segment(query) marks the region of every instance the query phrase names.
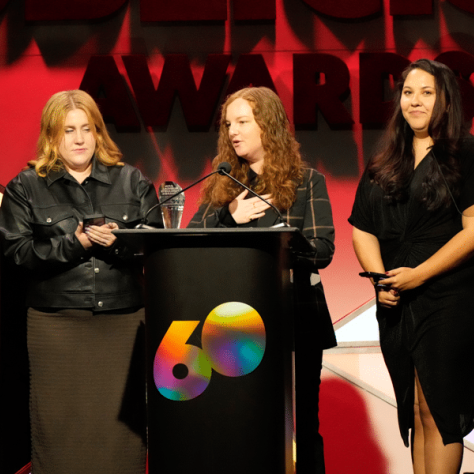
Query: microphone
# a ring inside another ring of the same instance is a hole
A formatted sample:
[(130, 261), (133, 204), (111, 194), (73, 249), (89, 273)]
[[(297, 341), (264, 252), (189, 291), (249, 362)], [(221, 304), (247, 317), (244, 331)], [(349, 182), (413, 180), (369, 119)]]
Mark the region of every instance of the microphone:
[[(228, 175), (232, 168), (230, 164), (225, 162), (219, 164), (218, 168), (214, 171), (205, 176), (183, 189), (151, 207), (145, 214), (142, 220), (134, 229), (153, 229), (153, 227), (147, 225), (147, 219), (150, 213), (157, 208), (161, 207), (162, 205), (171, 200), (182, 193), (198, 184), (204, 180), (215, 174), (224, 174)], [(243, 184), (239, 183), (243, 186)]]
[(248, 191), (253, 195), (271, 207), (275, 211), (281, 223), (271, 227), (290, 227), (283, 217), (281, 213), (272, 203), (268, 201), (241, 182), (229, 174), (231, 170), (231, 166), (228, 162), (224, 162), (219, 165), (218, 170), (219, 174), (226, 176), (235, 182)]

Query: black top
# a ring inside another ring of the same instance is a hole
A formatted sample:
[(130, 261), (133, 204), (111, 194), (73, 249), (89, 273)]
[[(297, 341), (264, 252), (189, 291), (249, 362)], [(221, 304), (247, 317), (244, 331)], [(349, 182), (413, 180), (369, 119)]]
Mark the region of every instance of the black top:
[[(336, 345), (336, 340), (324, 293), (321, 283), (311, 285), (311, 273), (318, 273), (318, 269), (326, 267), (331, 261), (334, 253), (334, 230), (331, 207), (328, 195), (324, 176), (313, 169), (304, 169), (303, 181), (296, 188), (296, 200), (290, 208), (283, 213), (283, 217), (290, 226), (299, 228), (311, 245), (314, 251), (294, 256), (295, 308), (295, 318), (300, 327), (305, 327), (307, 334), (312, 336), (311, 341), (307, 343), (308, 349), (316, 344), (322, 349), (329, 348)], [(207, 228), (212, 227), (270, 227), (279, 223), (279, 217), (272, 208), (268, 209), (263, 217), (248, 224), (237, 225), (230, 214), (227, 206), (216, 209), (205, 203), (199, 209), (187, 227)], [(251, 183), (257, 176), (252, 172), (249, 177)]]
[[(474, 277), (474, 262), (470, 260), (453, 270), (433, 278), (418, 288), (402, 292), (399, 305), (395, 308), (377, 308), (377, 317), (379, 322), (381, 347), (393, 382), (398, 405), (400, 429), (404, 441), (408, 446), (408, 429), (413, 426), (413, 400), (414, 366), (417, 371), (428, 404), (445, 443), (457, 442), (472, 429), (474, 418), (474, 387), (472, 371), (465, 362), (474, 345), (474, 321), (470, 299)], [(462, 229), (462, 211), (474, 204), (474, 139), (464, 140), (458, 156), (462, 175), (457, 203), (430, 212), (421, 200), (421, 186), (433, 160), (442, 157), (443, 148), (437, 147), (425, 157), (413, 172), (409, 185), (408, 198), (402, 202), (391, 204), (386, 200), (380, 187), (369, 180), (367, 173), (362, 177), (349, 221), (358, 229), (376, 236), (380, 244), (381, 254), (386, 270), (402, 267), (415, 267), (430, 257)]]

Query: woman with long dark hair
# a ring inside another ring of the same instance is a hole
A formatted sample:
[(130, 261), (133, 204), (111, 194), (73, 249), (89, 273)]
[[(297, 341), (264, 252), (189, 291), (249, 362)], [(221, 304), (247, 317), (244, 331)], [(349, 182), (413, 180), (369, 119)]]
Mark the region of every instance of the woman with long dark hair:
[(474, 428), (474, 380), (469, 362), (474, 344), (474, 318), (469, 298), (474, 277), (474, 166), (474, 140), (465, 133), (459, 88), (454, 73), (443, 64), (424, 59), (413, 62), (403, 73), (394, 101), (394, 111), (378, 151), (367, 167), (359, 185), (350, 221), (353, 225), (353, 241), (356, 254), (364, 270), (385, 274), (386, 278), (376, 283), (378, 317), (381, 347), (395, 390), (401, 436), (408, 447), (411, 428), (413, 462), (415, 474), (454, 474), (459, 472), (462, 460), (463, 438)]
[[(264, 87), (251, 87), (236, 92), (228, 97), (222, 108), (218, 144), (218, 153), (213, 162), (213, 169), (217, 169), (220, 163), (227, 162), (232, 166), (231, 174), (274, 205), (290, 225), (299, 228), (313, 246), (313, 251), (301, 256), (294, 256), (293, 274), (298, 303), (295, 309), (296, 327), (305, 329), (297, 331), (296, 404), (297, 468), (299, 473), (321, 474), (325, 473), (322, 438), (319, 433), (318, 406), (322, 351), (337, 344), (318, 272), (330, 263), (334, 252), (334, 231), (331, 208), (324, 177), (315, 170), (304, 167), (299, 150), (299, 145), (291, 132), (289, 122), (281, 100), (273, 91)], [(278, 214), (257, 197), (250, 194), (227, 177), (216, 174), (209, 179), (203, 189), (200, 208), (190, 223), (190, 227), (270, 227), (280, 222)]]

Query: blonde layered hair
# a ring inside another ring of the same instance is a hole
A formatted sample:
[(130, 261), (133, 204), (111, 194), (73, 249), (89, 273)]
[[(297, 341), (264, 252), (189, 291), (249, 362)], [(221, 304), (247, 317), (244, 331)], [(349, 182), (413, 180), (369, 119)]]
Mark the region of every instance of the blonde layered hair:
[(49, 99), (42, 112), (40, 134), (37, 145), (37, 160), (29, 163), (30, 167), (34, 165), (37, 175), (44, 177), (51, 171), (58, 171), (64, 167), (59, 151), (59, 147), (65, 133), (64, 126), (67, 114), (72, 110), (79, 109), (84, 111), (88, 118), (90, 127), (96, 141), (95, 158), (104, 165), (109, 166), (120, 164), (122, 154), (117, 146), (110, 137), (107, 130), (102, 116), (94, 99), (84, 91), (78, 90), (57, 92)]
[[(261, 139), (264, 152), (264, 166), (254, 190), (259, 194), (271, 194), (274, 201), (275, 206), (281, 210), (289, 209), (296, 199), (296, 189), (303, 176), (303, 164), (299, 150), (300, 146), (291, 131), (288, 118), (280, 98), (270, 89), (263, 87), (249, 87), (238, 91), (228, 97), (222, 107), (221, 113), (218, 144), (218, 154), (211, 165), (215, 171), (221, 162), (228, 162), (232, 167), (231, 175), (248, 186), (249, 163), (237, 155), (230, 140), (226, 119), (227, 107), (235, 100), (239, 98), (245, 99), (251, 106), (255, 120), (261, 130)], [(242, 192), (242, 188), (225, 176), (213, 175), (204, 186), (200, 201), (202, 203), (210, 203), (215, 207), (219, 207), (229, 203)]]

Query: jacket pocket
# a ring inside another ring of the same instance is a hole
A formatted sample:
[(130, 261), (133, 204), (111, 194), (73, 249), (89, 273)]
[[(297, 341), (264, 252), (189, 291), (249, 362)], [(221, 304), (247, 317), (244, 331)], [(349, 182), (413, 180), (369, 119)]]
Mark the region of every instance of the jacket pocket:
[(54, 236), (67, 234), (75, 232), (78, 225), (78, 220), (75, 216), (73, 211), (70, 206), (53, 206), (55, 207), (43, 208), (32, 208), (33, 215), (32, 224), (34, 227), (34, 232), (35, 238), (50, 238)]
[(132, 228), (140, 222), (141, 218), (140, 212), (140, 208), (139, 204), (127, 203), (122, 203), (118, 204), (111, 204), (101, 205), (102, 212), (105, 216), (107, 222), (113, 222), (117, 223), (120, 228)]

